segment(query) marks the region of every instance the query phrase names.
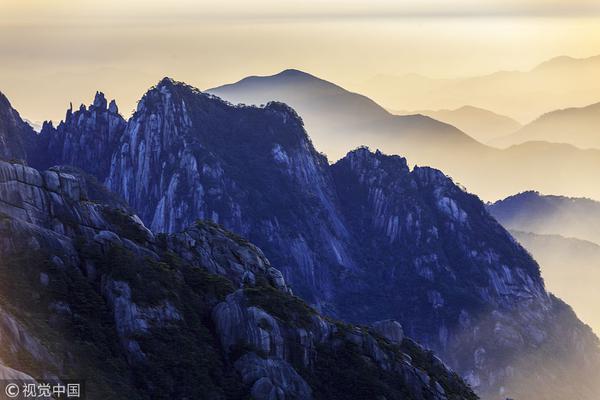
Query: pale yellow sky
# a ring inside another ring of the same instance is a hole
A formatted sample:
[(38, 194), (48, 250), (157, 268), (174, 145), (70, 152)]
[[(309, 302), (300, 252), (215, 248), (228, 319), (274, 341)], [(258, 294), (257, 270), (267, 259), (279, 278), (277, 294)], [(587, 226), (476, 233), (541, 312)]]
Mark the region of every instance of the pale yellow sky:
[(254, 74), (271, 74), (290, 67), (302, 69), (352, 89), (377, 74), (402, 74), (413, 72), (431, 76), (451, 77), (481, 74), (503, 69), (528, 69), (545, 60), (560, 55), (584, 57), (600, 54), (600, 8), (597, 1), (531, 0), (476, 1), (472, 0), (370, 1), (343, 0), (261, 1), (123, 0), (0, 0), (0, 88), (24, 117), (34, 120), (62, 118), (69, 101), (89, 103), (96, 90), (102, 90), (117, 100), (125, 114), (129, 113), (142, 93), (163, 76), (171, 76), (202, 88), (208, 88)]

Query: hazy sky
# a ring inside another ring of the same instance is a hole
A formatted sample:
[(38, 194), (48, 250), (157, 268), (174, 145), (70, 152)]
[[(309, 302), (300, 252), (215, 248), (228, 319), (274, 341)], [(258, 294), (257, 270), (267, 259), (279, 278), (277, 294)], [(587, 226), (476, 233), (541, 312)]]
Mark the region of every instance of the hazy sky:
[(540, 62), (558, 55), (584, 57), (600, 54), (600, 2), (579, 0), (511, 0), (493, 1), (473, 0), (357, 1), (341, 0), (263, 1), (121, 0), (0, 0), (0, 88), (24, 117), (34, 120), (62, 118), (69, 101), (90, 103), (95, 90), (102, 90), (117, 100), (125, 114), (129, 113), (142, 93), (163, 76), (170, 76), (202, 88), (208, 88), (253, 74), (271, 74), (290, 67), (302, 69), (350, 88), (378, 74), (400, 74), (415, 72), (431, 76), (450, 77), (489, 73), (501, 69), (530, 69)]

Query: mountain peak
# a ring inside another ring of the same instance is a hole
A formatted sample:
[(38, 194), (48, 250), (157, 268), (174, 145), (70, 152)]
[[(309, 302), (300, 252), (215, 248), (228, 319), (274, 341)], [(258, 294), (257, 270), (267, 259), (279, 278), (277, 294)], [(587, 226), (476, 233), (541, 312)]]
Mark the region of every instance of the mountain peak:
[(179, 83), (176, 81), (172, 78), (168, 77), (164, 77), (158, 82), (157, 86), (158, 88), (165, 87), (169, 87)]
[(110, 112), (115, 114), (118, 113), (118, 107), (115, 100), (114, 99), (110, 102), (109, 106), (109, 110)]
[(348, 152), (346, 156), (337, 163), (342, 163), (346, 160), (349, 160), (352, 170), (368, 170), (376, 168), (381, 168), (390, 173), (395, 174), (410, 171), (406, 158), (396, 155), (387, 155), (383, 153), (378, 149), (373, 152), (368, 146), (361, 146), (349, 152)]
[(286, 69), (277, 74), (276, 75), (276, 76), (289, 77), (293, 77), (312, 78), (316, 78), (316, 77), (306, 72), (297, 69), (289, 68), (291, 69)]
[(569, 56), (564, 55), (562, 56), (558, 56), (544, 62), (538, 65), (534, 70), (538, 70), (536, 71), (547, 69), (568, 67), (574, 64), (591, 65), (597, 63), (600, 59), (600, 55), (583, 58), (577, 58)]
[(107, 101), (103, 92), (97, 91), (94, 100), (93, 105), (95, 108), (106, 109), (107, 107)]
[(0, 92), (0, 158), (9, 159), (26, 159), (26, 155), (27, 149), (34, 139), (35, 133), (29, 124), (23, 121), (18, 112), (14, 109), (6, 96)]
[(10, 103), (7, 97), (0, 91), (0, 107), (10, 107)]

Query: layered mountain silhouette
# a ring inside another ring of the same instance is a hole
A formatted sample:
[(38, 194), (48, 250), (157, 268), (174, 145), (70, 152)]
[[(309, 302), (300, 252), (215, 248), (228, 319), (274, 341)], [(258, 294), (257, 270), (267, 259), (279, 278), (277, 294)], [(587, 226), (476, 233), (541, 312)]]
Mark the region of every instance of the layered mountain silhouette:
[(256, 76), (246, 78), (234, 84), (221, 86), (207, 91), (232, 102), (259, 105), (274, 101), (280, 101), (290, 105), (300, 114), (319, 150), (325, 152), (333, 161), (343, 157), (349, 150), (366, 144), (384, 148), (384, 144), (399, 142), (408, 147), (418, 147), (426, 140), (450, 151), (455, 148), (470, 147), (477, 147), (478, 143), (457, 129), (426, 116), (420, 115), (397, 116), (392, 114), (365, 96), (350, 92), (334, 84), (304, 72), (291, 69), (272, 76), (260, 77)]
[(577, 108), (570, 108), (551, 112), (543, 115), (537, 119), (511, 134), (497, 139), (491, 142), (492, 145), (500, 146), (504, 147), (529, 141), (545, 141), (559, 143), (567, 143), (585, 149), (591, 148), (600, 149), (600, 103), (596, 103), (585, 107)]
[(402, 111), (392, 112), (395, 114), (401, 115), (420, 114), (429, 116), (435, 119), (449, 124), (456, 127), (482, 143), (493, 144), (499, 139), (515, 133), (522, 127), (520, 123), (509, 117), (497, 114), (491, 111), (471, 106), (463, 106), (459, 108), (451, 110), (427, 110), (411, 112)]
[(578, 314), (598, 332), (600, 329), (600, 321), (597, 316), (597, 305), (600, 300), (597, 294), (597, 286), (600, 279), (600, 203), (589, 199), (545, 195), (535, 192), (525, 192), (507, 198), (490, 205), (489, 209), (494, 217), (513, 233), (517, 240), (527, 248), (541, 265), (545, 280), (551, 290), (569, 302)]
[[(92, 144), (97, 129), (104, 142), (95, 154), (109, 153), (111, 120), (118, 120), (102, 100), (101, 110), (83, 109), (67, 118), (77, 118), (78, 124), (61, 124), (56, 130), (47, 124), (31, 162), (42, 170), (49, 163), (68, 163), (96, 175), (109, 189), (122, 196), (153, 232), (179, 233), (198, 219), (209, 219), (256, 243), (284, 276), (274, 274), (270, 284), (289, 287), (325, 315), (364, 325), (392, 319), (401, 322), (405, 333), (434, 350), (485, 398), (509, 397), (528, 398), (542, 394), (549, 399), (579, 398), (593, 400), (598, 392), (595, 376), (600, 360), (597, 337), (575, 315), (570, 307), (547, 292), (536, 262), (490, 215), (479, 198), (464, 191), (439, 170), (421, 167), (410, 168), (406, 159), (360, 148), (352, 151), (333, 165), (315, 149), (304, 128), (301, 117), (290, 106), (273, 101), (262, 107), (236, 106), (191, 87), (166, 78), (146, 93), (114, 145), (108, 170), (104, 161), (90, 165), (90, 159), (67, 152), (40, 157), (48, 148), (66, 149), (65, 141), (76, 139), (81, 143)], [(260, 329), (257, 338), (269, 334), (267, 354), (290, 363), (297, 353), (279, 349), (280, 336), (268, 316), (262, 323), (259, 309), (240, 311), (240, 300), (235, 295), (227, 300), (215, 322), (223, 342), (234, 345), (240, 332), (254, 332), (252, 327), (230, 323), (233, 315), (253, 314)], [(217, 272), (222, 259), (244, 281), (262, 280), (244, 273), (244, 263), (235, 257), (215, 258)], [(453, 127), (433, 122), (444, 129), (437, 134), (482, 147)], [(197, 235), (180, 236), (186, 246), (179, 255), (192, 263)], [(320, 373), (339, 368), (339, 363), (352, 366), (357, 359), (326, 358)], [(274, 373), (269, 387), (263, 379), (253, 396), (278, 389)], [(449, 383), (441, 389), (464, 397), (469, 395)], [(270, 315), (287, 320), (287, 307), (273, 309)], [(420, 379), (428, 387), (436, 387), (432, 377)], [(434, 121), (427, 117), (415, 117), (419, 124)], [(331, 379), (351, 384), (349, 377), (336, 377)], [(243, 367), (260, 361), (244, 358)], [(355, 345), (364, 346), (367, 339), (357, 339)], [(321, 335), (309, 328), (308, 337)], [(291, 386), (302, 391), (300, 382)], [(384, 379), (372, 386), (389, 383)], [(270, 301), (259, 303), (268, 308)], [(320, 388), (318, 380), (311, 388)], [(310, 384), (311, 376), (302, 378)]]
[(600, 71), (600, 56), (580, 59), (562, 56), (547, 61), (528, 71), (502, 71), (483, 76), (448, 79), (434, 79), (414, 74), (402, 76), (378, 76), (364, 83), (359, 89), (389, 109), (399, 110), (428, 109), (453, 109), (469, 104), (509, 116), (523, 123), (553, 110), (584, 106), (598, 102), (598, 94), (600, 90), (600, 83), (597, 78)]
[(569, 303), (580, 318), (592, 327), (595, 332), (600, 332), (600, 318), (598, 318), (597, 305), (600, 300), (598, 293), (598, 282), (600, 282), (600, 245), (592, 242), (558, 235), (542, 234), (518, 231), (511, 231), (512, 235), (527, 249), (540, 264), (543, 276), (548, 289)]
[(532, 191), (526, 191), (491, 204), (489, 209), (493, 216), (508, 229), (550, 235), (558, 235), (590, 241), (600, 245), (600, 202), (584, 198), (571, 198), (563, 196), (545, 195)]
[(600, 199), (600, 188), (592, 184), (600, 167), (600, 150), (582, 150), (568, 144), (540, 142), (528, 142), (502, 150), (481, 144), (457, 129), (424, 116), (393, 116), (368, 98), (345, 90), (335, 85), (300, 71), (288, 70), (276, 75), (264, 77), (250, 77), (236, 83), (208, 90), (234, 103), (262, 104), (272, 100), (282, 101), (294, 107), (304, 121), (317, 148), (335, 160), (358, 145), (367, 145), (394, 154), (403, 154), (411, 164), (427, 165), (442, 169), (467, 188), (487, 200), (497, 200), (518, 192), (532, 189), (545, 192)]

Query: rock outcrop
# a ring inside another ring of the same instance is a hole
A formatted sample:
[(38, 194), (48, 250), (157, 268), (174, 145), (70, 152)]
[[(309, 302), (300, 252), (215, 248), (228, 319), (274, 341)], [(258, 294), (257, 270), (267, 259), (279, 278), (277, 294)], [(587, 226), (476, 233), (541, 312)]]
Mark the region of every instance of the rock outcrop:
[(118, 108), (114, 99), (108, 104), (103, 92), (97, 92), (92, 104), (87, 107), (82, 104), (78, 110), (73, 111), (72, 106), (68, 109), (64, 120), (55, 129), (51, 122), (45, 122), (37, 140), (35, 150), (30, 152), (29, 163), (36, 168), (43, 170), (58, 165), (67, 165), (80, 168), (94, 175), (103, 181), (108, 173), (113, 152), (125, 129), (126, 122), (118, 112)]
[(29, 154), (31, 154), (31, 147), (35, 140), (35, 132), (27, 123), (22, 120), (19, 114), (11, 105), (7, 98), (0, 92), (0, 159), (11, 160), (27, 160)]
[[(256, 246), (211, 222), (197, 222), (176, 234), (154, 234), (125, 209), (90, 201), (85, 181), (58, 169), (44, 172), (20, 165), (0, 161), (0, 341), (3, 349), (0, 359), (0, 374), (21, 379), (37, 378), (84, 379), (89, 399), (124, 398), (132, 399), (185, 398), (236, 399), (364, 399), (365, 392), (386, 399), (471, 400), (477, 398), (458, 376), (432, 358), (431, 354), (407, 339), (389, 340), (370, 329), (351, 326), (324, 317), (293, 295), (279, 272)], [(356, 385), (357, 391), (348, 393), (349, 385)]]

